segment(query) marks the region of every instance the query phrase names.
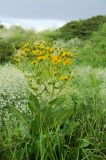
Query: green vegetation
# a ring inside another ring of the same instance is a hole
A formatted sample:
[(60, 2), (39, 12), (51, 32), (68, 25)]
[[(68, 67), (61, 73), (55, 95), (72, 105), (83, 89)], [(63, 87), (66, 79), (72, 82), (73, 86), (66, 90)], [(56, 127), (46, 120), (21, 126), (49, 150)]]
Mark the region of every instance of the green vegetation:
[(11, 58), (12, 54), (13, 56), (14, 50), (14, 49), (12, 45), (4, 40), (0, 40), (0, 63), (8, 62)]
[(2, 24), (0, 24), (0, 29), (3, 29), (4, 27), (4, 25)]
[[(106, 160), (106, 25), (105, 20), (106, 16), (98, 16), (85, 20), (73, 22), (65, 25), (73, 24), (74, 28), (71, 30), (63, 27), (65, 36), (61, 37), (60, 35), (60, 31), (48, 31), (48, 30), (38, 33), (31, 30), (25, 30), (20, 27), (13, 27), (6, 29), (5, 27), (0, 29), (0, 109), (0, 160)], [(81, 31), (85, 29), (86, 34)]]
[(88, 65), (90, 65), (94, 67), (106, 67), (106, 23), (96, 32), (94, 32), (89, 40), (87, 40), (84, 46), (84, 47), (79, 50), (79, 58), (80, 56), (79, 61), (80, 61), (79, 64)]
[(60, 37), (65, 40), (68, 40), (72, 38), (76, 38), (76, 37), (81, 39), (84, 40), (88, 39), (92, 34), (94, 30), (95, 31), (99, 28), (100, 28), (103, 23), (106, 23), (106, 16), (95, 16), (97, 17), (93, 17), (85, 20), (73, 21), (68, 23), (57, 31), (58, 34), (58, 32), (60, 33)]

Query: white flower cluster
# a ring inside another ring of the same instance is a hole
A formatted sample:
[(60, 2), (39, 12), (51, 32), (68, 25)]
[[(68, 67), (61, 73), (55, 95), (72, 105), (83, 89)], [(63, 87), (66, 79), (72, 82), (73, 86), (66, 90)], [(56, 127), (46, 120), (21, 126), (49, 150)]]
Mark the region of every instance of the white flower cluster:
[(96, 77), (101, 80), (102, 84), (101, 82), (100, 89), (100, 95), (104, 100), (106, 104), (106, 68), (103, 69), (98, 69), (96, 73)]
[[(78, 81), (79, 81), (79, 86), (77, 86), (77, 90), (81, 85), (81, 88), (80, 89), (82, 89), (84, 88), (84, 84), (86, 88), (85, 89), (85, 90), (87, 89), (90, 90), (88, 89), (93, 89), (95, 93), (96, 91), (97, 93), (96, 89), (98, 88), (98, 93), (102, 102), (105, 103), (106, 103), (106, 68), (93, 68), (90, 66), (79, 66), (75, 68), (72, 73), (75, 77), (75, 80)], [(95, 81), (95, 84), (97, 85), (93, 86), (92, 86)], [(81, 94), (81, 90), (80, 91), (79, 94), (80, 96)]]
[(27, 82), (25, 78), (23, 73), (19, 70), (17, 69), (12, 65), (6, 65), (2, 67), (0, 67), (0, 114), (1, 116), (3, 111), (4, 113), (8, 108), (8, 107), (12, 106), (16, 107), (21, 110), (24, 111), (25, 111), (25, 110), (27, 106), (27, 100), (26, 95), (28, 87)]

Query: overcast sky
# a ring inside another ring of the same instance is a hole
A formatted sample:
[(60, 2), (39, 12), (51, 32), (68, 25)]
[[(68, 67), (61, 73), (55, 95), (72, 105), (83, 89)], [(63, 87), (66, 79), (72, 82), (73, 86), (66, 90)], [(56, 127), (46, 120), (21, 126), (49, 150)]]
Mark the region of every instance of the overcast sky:
[[(28, 24), (33, 22), (32, 28), (34, 24), (35, 26), (35, 20), (37, 25), (38, 23), (45, 26), (48, 24), (53, 27), (56, 25), (63, 25), (65, 22), (77, 19), (86, 18), (97, 15), (106, 15), (106, 0), (0, 0), (0, 21), (5, 21), (5, 23), (15, 23), (20, 24), (20, 22), (28, 25)], [(38, 25), (39, 28), (40, 25)], [(30, 27), (31, 23), (29, 26)], [(52, 24), (53, 21), (53, 25)]]

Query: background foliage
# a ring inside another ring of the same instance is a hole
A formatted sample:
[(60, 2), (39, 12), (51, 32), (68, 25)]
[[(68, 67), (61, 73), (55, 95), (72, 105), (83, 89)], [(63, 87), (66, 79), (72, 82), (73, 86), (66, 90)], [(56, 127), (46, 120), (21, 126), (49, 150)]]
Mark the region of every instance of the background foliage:
[(58, 30), (47, 30), (38, 33), (32, 30), (25, 30), (20, 27), (14, 26), (8, 29), (1, 25), (0, 30), (0, 108), (0, 160), (70, 160), (106, 160), (106, 16), (97, 16), (88, 19), (70, 22)]

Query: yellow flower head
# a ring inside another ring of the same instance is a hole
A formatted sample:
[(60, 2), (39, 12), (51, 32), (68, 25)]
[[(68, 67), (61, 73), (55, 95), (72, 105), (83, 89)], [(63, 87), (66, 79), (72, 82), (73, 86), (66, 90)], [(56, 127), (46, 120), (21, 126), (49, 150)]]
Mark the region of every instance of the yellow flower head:
[(20, 50), (19, 56), (24, 56), (25, 55), (25, 51), (23, 49), (21, 52)]
[(36, 54), (37, 53), (35, 49), (34, 51), (33, 49), (32, 54)]
[(60, 56), (52, 56), (52, 62), (57, 64), (61, 62), (61, 60)]
[(64, 60), (63, 63), (65, 65), (67, 65), (72, 64), (72, 60), (68, 58), (69, 59)]
[(19, 57), (15, 57), (14, 59), (17, 63), (18, 62), (20, 61), (19, 58)]
[(49, 52), (52, 53), (53, 53), (54, 49), (55, 48), (49, 48)]
[(32, 61), (31, 64), (36, 64), (36, 61)]
[(57, 71), (55, 70), (56, 69), (52, 70), (52, 75), (55, 76), (57, 75)]
[(62, 57), (69, 57), (70, 56), (70, 52), (65, 51), (62, 53)]
[(28, 48), (24, 48), (23, 51), (26, 52), (30, 52), (30, 49)]
[(60, 78), (61, 81), (68, 81), (70, 77), (71, 76), (66, 75), (62, 75)]
[(40, 56), (36, 58), (40, 61), (45, 60), (48, 58), (45, 56)]

